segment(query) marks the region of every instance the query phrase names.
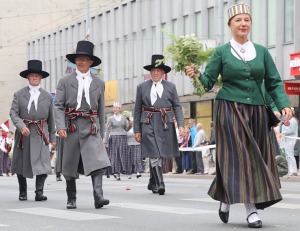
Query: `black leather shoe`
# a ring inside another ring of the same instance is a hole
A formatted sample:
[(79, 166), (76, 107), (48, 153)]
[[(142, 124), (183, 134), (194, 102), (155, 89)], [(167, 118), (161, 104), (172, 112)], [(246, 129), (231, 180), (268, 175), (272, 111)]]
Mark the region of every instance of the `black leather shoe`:
[(47, 199), (47, 197), (42, 194), (36, 194), (35, 199), (35, 201), (46, 201)]
[(253, 214), (257, 214), (257, 212), (254, 212), (249, 215), (248, 216), (246, 220), (247, 220), (248, 226), (250, 228), (262, 228), (262, 221), (260, 220), (253, 222), (250, 223), (248, 219), (249, 219), (249, 217)]
[(95, 197), (95, 202), (94, 204), (96, 209), (102, 208), (104, 205), (108, 205), (110, 201), (106, 199), (105, 200), (102, 196), (101, 198)]
[(56, 179), (56, 181), (62, 181), (62, 180), (61, 176), (57, 176)]
[(19, 195), (19, 200), (22, 201), (26, 201), (27, 199), (27, 193), (25, 192), (20, 192)]
[(229, 217), (229, 212), (222, 212), (221, 210), (221, 206), (222, 202), (220, 202), (219, 215), (220, 219), (225, 223), (228, 223)]
[(67, 204), (67, 209), (76, 209), (77, 208), (76, 205), (76, 199), (68, 199)]

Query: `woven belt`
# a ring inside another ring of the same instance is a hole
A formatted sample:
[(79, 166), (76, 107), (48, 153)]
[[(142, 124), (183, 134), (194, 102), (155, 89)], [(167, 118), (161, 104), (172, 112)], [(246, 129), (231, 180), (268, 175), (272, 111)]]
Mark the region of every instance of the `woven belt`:
[[(30, 124), (35, 124), (37, 128), (37, 132), (42, 138), (45, 145), (48, 145), (49, 143), (49, 141), (45, 133), (44, 126), (47, 121), (46, 119), (38, 120), (31, 120), (23, 119), (23, 121), (26, 125), (27, 127)], [(18, 146), (19, 148), (23, 149), (23, 139), (24, 137), (22, 133), (20, 139)]]
[(90, 135), (93, 135), (97, 133), (97, 126), (95, 121), (95, 117), (99, 116), (97, 110), (77, 110), (74, 108), (67, 108), (65, 112), (66, 115), (69, 119), (67, 129), (68, 132), (75, 132), (76, 130), (77, 129), (75, 124), (74, 123), (74, 119), (76, 119), (78, 117), (87, 118), (85, 119), (90, 119), (92, 123), (90, 129)]
[(173, 110), (170, 108), (155, 108), (151, 107), (151, 108), (142, 107), (142, 112), (148, 112), (147, 114), (145, 123), (148, 124), (150, 123), (150, 118), (152, 117), (153, 113), (161, 113), (162, 120), (165, 131), (168, 128), (167, 123), (167, 121), (166, 116), (167, 112), (171, 112)]

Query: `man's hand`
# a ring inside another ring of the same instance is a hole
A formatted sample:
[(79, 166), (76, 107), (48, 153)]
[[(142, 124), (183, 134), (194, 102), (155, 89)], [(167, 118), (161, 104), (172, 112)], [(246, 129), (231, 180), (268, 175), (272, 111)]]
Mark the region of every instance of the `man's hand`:
[(135, 139), (139, 144), (141, 141), (141, 133), (137, 132), (139, 133), (135, 133)]
[(59, 137), (62, 138), (66, 138), (67, 137), (67, 133), (66, 130), (62, 129), (63, 130), (59, 130), (58, 133)]
[(27, 128), (26, 126), (21, 129), (21, 134), (24, 136), (29, 136), (30, 134), (30, 129), (29, 131), (28, 126)]

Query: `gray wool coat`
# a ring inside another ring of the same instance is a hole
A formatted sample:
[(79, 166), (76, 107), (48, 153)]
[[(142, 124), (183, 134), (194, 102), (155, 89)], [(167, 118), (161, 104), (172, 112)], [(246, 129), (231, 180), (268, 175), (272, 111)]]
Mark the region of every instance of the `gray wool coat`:
[[(134, 113), (134, 133), (141, 132), (141, 148), (143, 157), (157, 158), (178, 156), (179, 154), (178, 144), (175, 127), (173, 119), (174, 114), (179, 127), (184, 126), (184, 121), (183, 112), (177, 92), (175, 84), (168, 81), (162, 80), (164, 90), (161, 98), (157, 97), (157, 100), (153, 106), (151, 104), (150, 93), (153, 81), (149, 80), (138, 85), (137, 88), (136, 99)], [(153, 113), (149, 124), (145, 123), (148, 112), (142, 112), (142, 107), (151, 108), (151, 107), (158, 108), (172, 108), (172, 112), (167, 112), (167, 122), (168, 128), (164, 129), (162, 118), (160, 113)]]
[[(76, 177), (77, 172), (81, 174), (88, 175), (93, 171), (109, 167), (110, 163), (107, 153), (102, 140), (104, 136), (105, 126), (105, 106), (104, 99), (105, 85), (104, 81), (91, 73), (92, 80), (89, 91), (91, 107), (92, 110), (97, 110), (99, 116), (96, 118), (97, 132), (95, 135), (90, 135), (91, 120), (86, 118), (78, 117), (73, 121), (77, 129), (74, 133), (68, 132), (66, 137), (63, 141), (62, 175), (69, 177)], [(54, 106), (54, 110), (56, 126), (57, 131), (64, 129), (67, 130), (68, 119), (65, 115), (65, 110), (68, 108), (76, 108), (77, 102), (78, 81), (76, 78), (76, 72), (71, 73), (71, 74), (61, 78), (57, 86)], [(89, 105), (85, 102), (85, 98), (83, 95), (80, 109), (89, 109)], [(83, 166), (78, 167), (81, 156)]]
[(30, 131), (30, 135), (28, 137), (24, 136), (23, 141), (23, 150), (19, 146), (18, 148), (21, 135), (20, 129), (26, 126), (22, 119), (35, 120), (47, 119), (47, 122), (44, 127), (45, 133), (50, 142), (55, 142), (55, 123), (53, 113), (52, 98), (50, 94), (44, 90), (40, 88), (40, 94), (38, 100), (37, 112), (32, 103), (29, 114), (27, 108), (30, 97), (29, 87), (25, 87), (15, 93), (14, 96), (10, 112), (11, 119), (16, 128), (15, 137), (15, 142), (12, 161), (12, 173), (22, 174), (24, 177), (33, 178), (34, 175), (49, 174), (51, 173), (50, 155), (49, 145), (45, 144), (42, 138), (37, 132), (37, 128), (35, 124), (29, 124), (28, 127)]

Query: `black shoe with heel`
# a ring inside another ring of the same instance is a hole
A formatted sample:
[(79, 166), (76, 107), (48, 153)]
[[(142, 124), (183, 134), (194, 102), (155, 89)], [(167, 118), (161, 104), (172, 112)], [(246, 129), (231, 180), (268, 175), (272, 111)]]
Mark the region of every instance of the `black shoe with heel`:
[(262, 228), (262, 221), (260, 220), (258, 220), (254, 222), (249, 222), (249, 217), (253, 214), (257, 214), (257, 212), (251, 212), (253, 213), (249, 214), (246, 220), (247, 220), (248, 226), (250, 228)]
[(222, 202), (220, 202), (219, 215), (219, 216), (222, 221), (222, 222), (227, 223), (228, 223), (229, 217), (229, 212), (230, 211), (226, 212), (221, 211), (221, 208)]

